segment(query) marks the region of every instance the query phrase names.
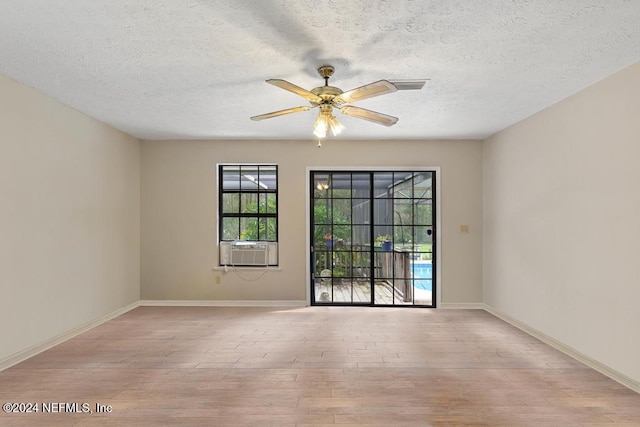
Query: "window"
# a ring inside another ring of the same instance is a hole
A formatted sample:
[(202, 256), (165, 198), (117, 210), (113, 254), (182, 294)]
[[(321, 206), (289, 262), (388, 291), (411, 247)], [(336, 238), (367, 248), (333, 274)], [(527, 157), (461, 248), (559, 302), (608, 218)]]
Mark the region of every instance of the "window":
[[(259, 246), (269, 248), (268, 261), (261, 265), (277, 265), (278, 216), (277, 179), (277, 166), (264, 164), (226, 164), (219, 166), (219, 240), (221, 251), (221, 265), (235, 265), (225, 253), (232, 241), (269, 242)], [(237, 265), (248, 265), (245, 261)]]

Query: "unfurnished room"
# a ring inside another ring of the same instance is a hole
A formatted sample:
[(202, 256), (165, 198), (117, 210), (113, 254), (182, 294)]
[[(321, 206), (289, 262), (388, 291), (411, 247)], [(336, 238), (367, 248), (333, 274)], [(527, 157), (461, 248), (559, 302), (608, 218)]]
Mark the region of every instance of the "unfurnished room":
[(640, 95), (640, 0), (524, 0), (245, 0), (14, 1), (0, 3), (0, 426), (640, 426)]

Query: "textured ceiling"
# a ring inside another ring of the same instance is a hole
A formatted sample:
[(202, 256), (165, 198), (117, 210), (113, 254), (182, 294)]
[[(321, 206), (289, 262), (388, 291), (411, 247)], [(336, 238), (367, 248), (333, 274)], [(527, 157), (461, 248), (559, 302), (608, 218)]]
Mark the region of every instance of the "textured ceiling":
[(421, 91), (402, 91), (358, 102), (358, 106), (399, 117), (399, 122), (390, 128), (337, 114), (346, 127), (342, 139), (484, 138), (640, 60), (640, 0), (175, 0), (0, 0), (0, 74), (32, 87), (84, 113), (142, 139), (313, 139), (311, 132), (317, 109), (257, 122), (249, 120), (250, 116), (307, 104), (305, 99), (263, 82), (269, 78), (281, 78), (308, 89), (323, 84), (315, 69), (326, 62), (337, 68), (330, 83), (345, 91), (379, 79), (431, 79)]

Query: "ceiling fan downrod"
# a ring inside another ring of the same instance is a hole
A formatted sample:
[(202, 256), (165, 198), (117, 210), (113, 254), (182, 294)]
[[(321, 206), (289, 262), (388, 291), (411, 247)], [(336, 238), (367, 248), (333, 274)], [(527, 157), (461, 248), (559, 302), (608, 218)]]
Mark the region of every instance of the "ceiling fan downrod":
[(328, 79), (333, 75), (335, 70), (333, 66), (329, 65), (322, 65), (317, 70), (321, 77), (324, 78), (325, 82), (325, 86), (328, 86)]

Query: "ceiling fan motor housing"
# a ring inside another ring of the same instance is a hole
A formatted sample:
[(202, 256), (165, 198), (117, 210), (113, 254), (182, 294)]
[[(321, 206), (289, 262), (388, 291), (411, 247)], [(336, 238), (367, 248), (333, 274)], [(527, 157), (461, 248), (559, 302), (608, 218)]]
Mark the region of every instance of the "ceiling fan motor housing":
[[(324, 103), (331, 103), (332, 99), (344, 92), (339, 88), (331, 86), (321, 86), (312, 89), (311, 92), (316, 95), (322, 98)], [(310, 102), (314, 106), (318, 105), (318, 103)]]
[[(317, 87), (311, 90), (312, 93), (322, 98), (323, 102), (320, 104), (331, 104), (333, 99), (344, 92), (341, 89), (328, 85), (328, 79), (334, 74), (335, 68), (330, 65), (322, 65), (317, 69), (318, 73), (325, 81), (325, 85), (323, 86)], [(320, 105), (312, 101), (309, 102), (314, 106)]]

